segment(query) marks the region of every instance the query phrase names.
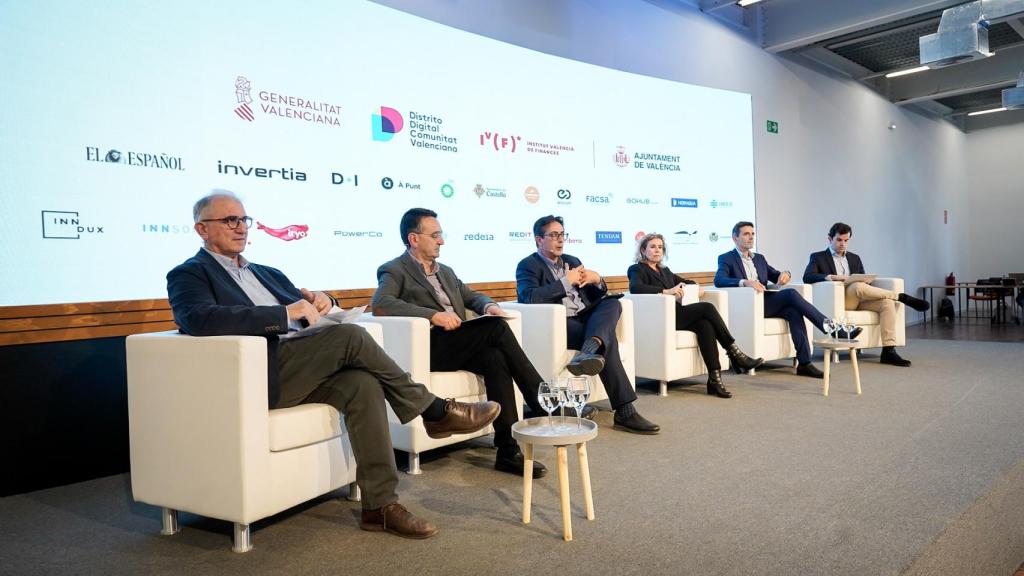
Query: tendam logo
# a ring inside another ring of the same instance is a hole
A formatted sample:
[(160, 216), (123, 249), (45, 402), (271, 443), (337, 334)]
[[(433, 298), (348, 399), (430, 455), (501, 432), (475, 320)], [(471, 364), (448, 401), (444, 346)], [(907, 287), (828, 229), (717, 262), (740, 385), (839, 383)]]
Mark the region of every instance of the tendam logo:
[(257, 228), (272, 236), (281, 240), (288, 241), (299, 240), (304, 238), (308, 235), (309, 225), (291, 225), (281, 228), (272, 228), (264, 225), (263, 223), (257, 222)]

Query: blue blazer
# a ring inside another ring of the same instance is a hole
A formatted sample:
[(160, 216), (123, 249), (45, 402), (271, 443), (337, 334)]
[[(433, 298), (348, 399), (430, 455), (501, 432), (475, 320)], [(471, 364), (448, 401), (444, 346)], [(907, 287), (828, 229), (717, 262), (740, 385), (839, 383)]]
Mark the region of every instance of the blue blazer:
[[(556, 279), (542, 256), (536, 251), (519, 262), (516, 269), (517, 291), (518, 303), (553, 303), (560, 304), (567, 294), (561, 280)], [(598, 303), (607, 293), (607, 286), (601, 287), (594, 285), (587, 285), (580, 291), (580, 295), (586, 309)], [(572, 268), (578, 267), (581, 263), (580, 259), (564, 253), (561, 260)]]
[[(812, 253), (808, 264), (804, 272), (803, 279), (804, 283), (810, 284), (825, 281), (827, 275), (833, 275), (837, 274), (834, 261), (830, 249), (824, 251)], [(847, 252), (846, 257), (850, 268), (849, 274), (865, 274), (864, 267), (859, 256), (851, 252)]]
[[(713, 284), (717, 287), (739, 287), (742, 280), (748, 279), (739, 254), (734, 249), (718, 256), (718, 267)], [(781, 273), (769, 265), (764, 256), (759, 253), (754, 253), (753, 260), (757, 275), (757, 280), (766, 286), (769, 282), (777, 282)]]
[(168, 296), (175, 321), (183, 333), (195, 336), (236, 335), (266, 336), (268, 348), (268, 400), (273, 407), (279, 396), (277, 358), (278, 334), (288, 333), (286, 305), (301, 299), (302, 294), (283, 273), (276, 269), (251, 263), (251, 269), (257, 278), (281, 304), (280, 306), (256, 306), (226, 270), (203, 248), (196, 255), (176, 267), (167, 274)]

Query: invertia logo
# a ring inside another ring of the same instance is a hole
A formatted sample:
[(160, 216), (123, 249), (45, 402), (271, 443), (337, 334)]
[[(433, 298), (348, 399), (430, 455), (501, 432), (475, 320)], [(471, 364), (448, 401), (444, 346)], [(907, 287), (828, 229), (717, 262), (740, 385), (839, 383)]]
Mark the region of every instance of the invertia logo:
[(278, 239), (288, 241), (299, 240), (304, 238), (308, 235), (309, 225), (291, 225), (281, 228), (274, 228), (268, 227), (257, 221), (257, 228)]
[(486, 146), (489, 144), (493, 147), (495, 151), (507, 151), (514, 154), (517, 150), (517, 143), (521, 140), (521, 136), (513, 135), (502, 136), (498, 133), (484, 132), (479, 135), (480, 146)]
[(230, 174), (244, 176), (251, 176), (272, 179), (276, 177), (285, 180), (291, 180), (305, 182), (307, 178), (305, 173), (291, 168), (269, 169), (261, 167), (250, 167), (238, 165), (225, 164), (218, 159), (217, 171), (221, 174)]
[[(260, 112), (266, 115), (298, 120), (337, 127), (341, 126), (340, 119), (341, 107), (327, 102), (312, 100), (276, 92), (262, 90), (257, 93), (260, 101), (258, 108)], [(253, 102), (251, 95), (251, 82), (244, 76), (238, 76), (234, 83), (234, 90), (236, 99), (234, 112), (240, 119), (250, 122), (255, 121), (257, 109), (252, 106)]]
[(84, 236), (104, 233), (103, 226), (83, 224), (77, 211), (56, 211), (42, 210), (41, 214), (42, 218), (42, 238), (47, 239), (80, 239)]
[(629, 165), (631, 161), (630, 157), (623, 146), (619, 146), (616, 148), (616, 152), (614, 156), (614, 160), (617, 166), (621, 167), (625, 167)]
[(378, 141), (390, 141), (397, 133), (401, 132), (404, 126), (404, 118), (397, 110), (384, 106), (380, 106), (380, 114), (371, 114), (372, 134), (373, 140)]

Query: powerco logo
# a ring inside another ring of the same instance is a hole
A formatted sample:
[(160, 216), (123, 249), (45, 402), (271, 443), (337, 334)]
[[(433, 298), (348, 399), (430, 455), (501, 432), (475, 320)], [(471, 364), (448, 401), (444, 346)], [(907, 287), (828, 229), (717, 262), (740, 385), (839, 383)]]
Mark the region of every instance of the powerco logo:
[(383, 233), (379, 231), (367, 230), (369, 231), (341, 230), (335, 230), (334, 235), (335, 237), (351, 239), (375, 239), (382, 238)]
[(42, 210), (41, 214), (42, 222), (42, 238), (47, 239), (80, 239), (84, 236), (90, 236), (104, 233), (103, 227), (92, 223), (83, 223), (78, 212), (68, 211), (52, 211)]
[(689, 198), (671, 198), (671, 206), (674, 208), (698, 208), (698, 200)]
[(470, 234), (465, 234), (462, 240), (469, 241), (491, 241), (495, 240), (494, 234), (480, 233), (472, 233)]
[(232, 174), (237, 176), (241, 176), (283, 180), (304, 182), (308, 179), (306, 173), (292, 168), (269, 168), (239, 165), (226, 164), (218, 159), (217, 168), (218, 174)]
[(130, 166), (163, 169), (180, 171), (184, 171), (181, 157), (172, 156), (164, 153), (158, 154), (145, 153), (132, 151), (124, 152), (117, 149), (108, 149), (106, 153), (101, 153), (99, 147), (86, 146), (86, 161), (117, 164)]
[(240, 119), (250, 122), (255, 121), (259, 112), (265, 115), (337, 127), (341, 126), (340, 119), (341, 107), (327, 102), (300, 97), (278, 92), (263, 90), (256, 93), (260, 104), (255, 104), (251, 96), (252, 88), (251, 82), (244, 76), (237, 76), (234, 85), (235, 101), (234, 114)]
[(622, 231), (596, 231), (596, 236), (595, 240), (597, 244), (622, 244)]
[(309, 225), (291, 225), (281, 228), (274, 228), (268, 227), (257, 221), (257, 228), (263, 231), (269, 235), (284, 241), (289, 241), (300, 240), (308, 236)]

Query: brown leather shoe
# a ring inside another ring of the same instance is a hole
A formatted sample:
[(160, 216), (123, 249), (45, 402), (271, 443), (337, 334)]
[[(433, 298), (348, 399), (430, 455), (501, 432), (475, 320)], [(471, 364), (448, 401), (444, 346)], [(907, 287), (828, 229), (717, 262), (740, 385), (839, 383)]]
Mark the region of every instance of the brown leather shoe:
[(424, 539), (433, 536), (438, 532), (438, 528), (430, 522), (414, 515), (398, 502), (392, 502), (378, 509), (372, 510), (363, 510), (360, 525), (361, 529), (369, 531), (386, 531), (402, 537), (414, 539)]
[(445, 408), (446, 414), (441, 420), (433, 422), (424, 421), (424, 426), (428, 435), (432, 438), (445, 438), (457, 434), (462, 434), (474, 432), (492, 423), (500, 413), (501, 409), (500, 405), (495, 402), (490, 401), (474, 403), (464, 403), (458, 402), (453, 399), (447, 399)]

